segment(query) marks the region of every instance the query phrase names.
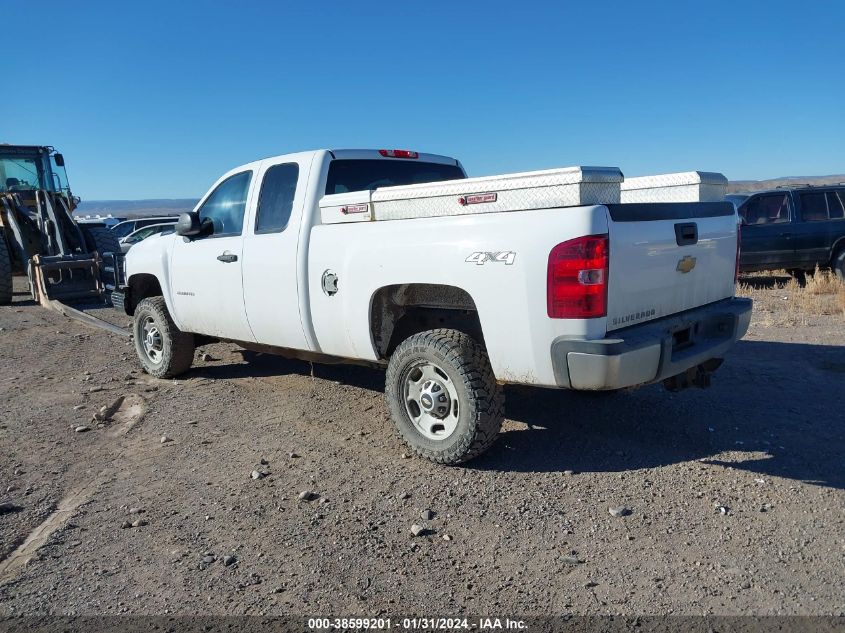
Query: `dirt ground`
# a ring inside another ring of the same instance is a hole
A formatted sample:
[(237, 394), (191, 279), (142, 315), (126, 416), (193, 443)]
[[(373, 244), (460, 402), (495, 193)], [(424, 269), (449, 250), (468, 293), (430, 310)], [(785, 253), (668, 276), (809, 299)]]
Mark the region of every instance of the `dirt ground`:
[[(606, 396), (509, 387), (506, 391), (508, 419), (497, 443), (484, 457), (456, 469), (406, 457), (386, 412), (381, 371), (352, 367), (314, 365), (244, 352), (228, 343), (198, 349), (196, 367), (182, 380), (160, 381), (140, 373), (129, 340), (79, 324), (28, 302), (19, 283), (15, 304), (0, 309), (0, 485), (0, 585), (0, 614), (287, 614), (340, 615), (497, 613), (502, 614), (845, 614), (845, 319), (835, 311), (784, 324), (770, 316), (791, 301), (778, 283), (760, 283), (752, 292), (772, 310), (757, 311), (751, 330), (714, 377), (712, 388), (671, 394), (656, 386)], [(120, 397), (126, 397), (110, 421), (99, 424), (91, 416)], [(629, 507), (628, 516), (612, 516), (609, 507)], [(412, 523), (429, 529), (422, 536), (411, 536)], [(313, 501), (299, 500), (302, 491), (312, 492)]]

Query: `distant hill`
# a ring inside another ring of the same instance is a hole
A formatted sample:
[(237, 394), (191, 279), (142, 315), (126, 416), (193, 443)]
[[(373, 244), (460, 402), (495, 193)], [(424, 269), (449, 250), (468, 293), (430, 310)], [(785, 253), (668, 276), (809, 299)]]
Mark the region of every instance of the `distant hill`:
[(182, 212), (191, 211), (199, 200), (193, 199), (147, 199), (145, 200), (82, 200), (74, 214), (80, 216), (104, 216), (125, 217), (129, 218), (162, 215), (177, 215)]
[(817, 185), (828, 185), (841, 183), (845, 183), (845, 174), (838, 175), (799, 177), (782, 177), (765, 180), (753, 181), (755, 180), (734, 181), (730, 181), (728, 187), (728, 193), (736, 193), (766, 190), (784, 186), (795, 186), (804, 184)]
[[(82, 201), (75, 213), (80, 216), (108, 216), (133, 218), (138, 217), (164, 215), (177, 215), (183, 212), (190, 211), (197, 205), (198, 199), (148, 199), (144, 200), (102, 200)], [(727, 193), (735, 193), (757, 191), (775, 188), (779, 186), (784, 186), (804, 184), (823, 185), (845, 183), (845, 174), (837, 175), (802, 177), (782, 177), (765, 180), (747, 180), (729, 181)]]

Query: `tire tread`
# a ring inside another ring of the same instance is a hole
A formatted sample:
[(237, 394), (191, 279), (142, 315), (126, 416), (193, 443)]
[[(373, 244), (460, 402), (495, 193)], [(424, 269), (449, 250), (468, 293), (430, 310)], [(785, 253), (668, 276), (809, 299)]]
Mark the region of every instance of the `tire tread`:
[(148, 309), (157, 315), (162, 335), (170, 341), (165, 357), (159, 366), (148, 366), (144, 361), (144, 352), (138, 339), (137, 330), (135, 334), (135, 342), (136, 350), (144, 370), (149, 374), (158, 378), (171, 378), (182, 374), (189, 370), (192, 365), (195, 351), (195, 342), (193, 334), (182, 332), (175, 324), (170, 315), (163, 297), (157, 296), (143, 299), (136, 308), (135, 314), (136, 322), (139, 314)]
[(102, 256), (105, 252), (121, 253), (121, 249), (119, 241), (111, 229), (96, 227), (83, 227), (83, 231), (89, 243), (88, 247), (92, 247)]
[(434, 350), (444, 357), (457, 371), (471, 398), (476, 404), (470, 432), (457, 443), (445, 451), (435, 451), (416, 445), (400, 425), (395, 424), (405, 442), (416, 455), (437, 463), (452, 465), (470, 460), (487, 451), (497, 438), (504, 416), (504, 399), (502, 389), (497, 383), (485, 349), (466, 333), (451, 329), (441, 328), (414, 334), (398, 346), (391, 358), (386, 377), (386, 394), (390, 411), (395, 423), (398, 418), (405, 415), (404, 406), (391, 388), (401, 371), (403, 358)]

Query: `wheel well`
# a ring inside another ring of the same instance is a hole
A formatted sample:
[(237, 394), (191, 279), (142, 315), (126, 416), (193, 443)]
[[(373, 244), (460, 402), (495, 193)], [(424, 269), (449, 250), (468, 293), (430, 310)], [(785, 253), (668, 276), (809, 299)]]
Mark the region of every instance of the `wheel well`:
[(842, 237), (833, 244), (831, 251), (831, 264), (833, 264), (839, 255), (845, 248), (845, 237)]
[(372, 341), (380, 359), (388, 358), (402, 341), (416, 333), (437, 328), (450, 328), (466, 333), (483, 345), (483, 334), (476, 306), (470, 295), (462, 289), (453, 286), (434, 284), (402, 284), (383, 287), (374, 294), (371, 303), (370, 322)]
[(156, 296), (164, 296), (158, 279), (153, 274), (138, 274), (132, 276), (128, 282), (129, 290), (125, 307), (127, 314), (132, 315), (139, 302), (146, 298)]

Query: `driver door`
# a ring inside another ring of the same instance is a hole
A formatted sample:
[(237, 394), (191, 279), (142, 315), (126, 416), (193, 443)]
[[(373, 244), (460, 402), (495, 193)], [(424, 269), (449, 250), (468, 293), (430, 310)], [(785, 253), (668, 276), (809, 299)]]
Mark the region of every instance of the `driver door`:
[(202, 202), (197, 211), (204, 231), (193, 239), (176, 237), (171, 258), (171, 284), (175, 322), (184, 331), (238, 341), (255, 341), (248, 323), (243, 298), (242, 264), (243, 254), (243, 226), (254, 173), (248, 170), (227, 175)]

